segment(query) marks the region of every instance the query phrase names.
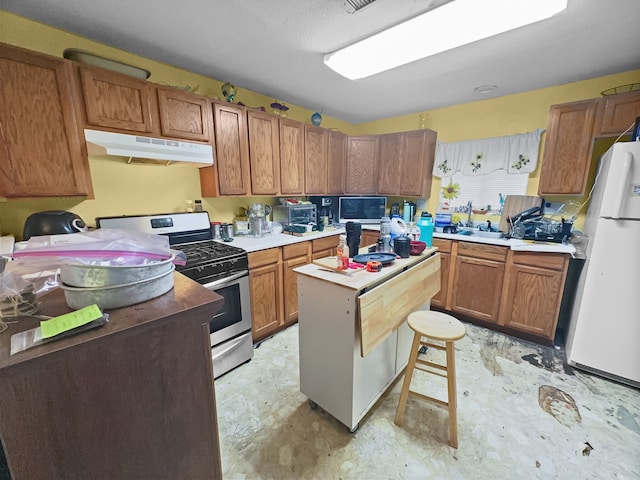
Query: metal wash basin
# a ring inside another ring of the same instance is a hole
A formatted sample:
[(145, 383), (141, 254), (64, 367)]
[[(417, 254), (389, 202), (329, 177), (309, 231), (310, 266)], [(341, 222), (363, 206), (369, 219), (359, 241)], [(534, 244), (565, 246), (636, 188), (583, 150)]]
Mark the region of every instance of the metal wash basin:
[(489, 238), (503, 238), (505, 233), (497, 231), (492, 231), (480, 230), (477, 228), (462, 227), (458, 232), (458, 234)]

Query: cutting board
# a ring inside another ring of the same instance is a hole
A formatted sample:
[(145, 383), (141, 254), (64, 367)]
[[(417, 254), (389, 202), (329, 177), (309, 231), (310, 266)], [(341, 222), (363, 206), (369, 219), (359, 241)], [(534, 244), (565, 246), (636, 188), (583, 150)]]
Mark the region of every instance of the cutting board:
[(539, 196), (513, 195), (508, 195), (505, 199), (503, 210), (500, 221), (499, 228), (501, 232), (509, 232), (509, 227), (507, 219), (509, 216), (513, 216), (531, 207), (542, 206), (544, 199)]

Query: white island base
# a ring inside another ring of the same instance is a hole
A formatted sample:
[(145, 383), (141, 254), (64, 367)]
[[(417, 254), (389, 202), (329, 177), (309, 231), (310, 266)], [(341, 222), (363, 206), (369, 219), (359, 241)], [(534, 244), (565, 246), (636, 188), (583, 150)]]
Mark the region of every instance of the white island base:
[(429, 309), (429, 300), (440, 289), (440, 255), (429, 249), (421, 256), (399, 259), (378, 273), (362, 271), (348, 275), (326, 271), (315, 265), (306, 265), (295, 270), (298, 274), (300, 385), (301, 392), (307, 396), (312, 407), (319, 406), (354, 432), (358, 429), (361, 420), (402, 372), (407, 363), (413, 335), (406, 323), (406, 317), (412, 310)]

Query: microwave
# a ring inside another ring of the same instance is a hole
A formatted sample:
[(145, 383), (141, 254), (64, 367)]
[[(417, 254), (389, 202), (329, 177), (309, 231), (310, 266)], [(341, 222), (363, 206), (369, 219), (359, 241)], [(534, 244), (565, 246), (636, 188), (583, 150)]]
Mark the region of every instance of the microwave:
[(364, 224), (379, 224), (381, 218), (385, 216), (387, 199), (386, 197), (368, 197), (362, 196), (360, 197), (339, 197), (338, 202), (338, 211), (339, 223), (343, 224), (349, 221), (358, 222)]
[(277, 205), (272, 208), (273, 221), (278, 222), (285, 226), (287, 225), (296, 224), (306, 225), (312, 223), (317, 223), (317, 206), (314, 204), (300, 204), (298, 205)]

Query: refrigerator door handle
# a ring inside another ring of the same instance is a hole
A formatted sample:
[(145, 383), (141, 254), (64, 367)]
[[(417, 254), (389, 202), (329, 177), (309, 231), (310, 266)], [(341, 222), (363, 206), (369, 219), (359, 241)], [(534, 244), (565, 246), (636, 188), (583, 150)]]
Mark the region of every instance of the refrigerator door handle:
[(622, 163), (622, 181), (621, 188), (619, 188), (618, 193), (616, 214), (611, 218), (620, 219), (623, 215), (623, 210), (625, 197), (628, 192), (627, 191), (630, 181), (631, 168), (633, 159), (633, 155), (629, 152), (626, 152), (624, 159)]

